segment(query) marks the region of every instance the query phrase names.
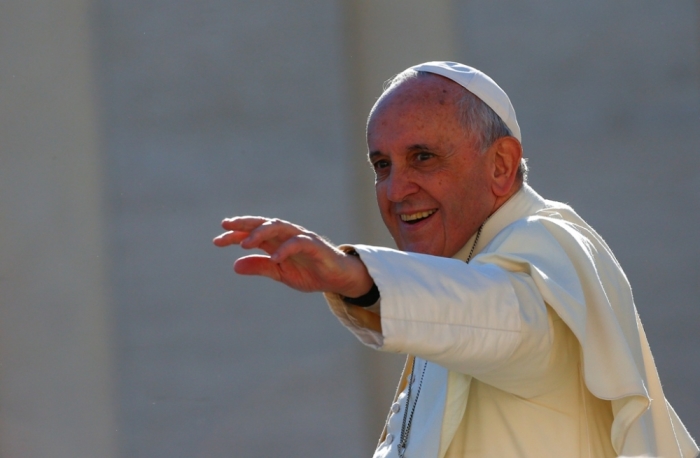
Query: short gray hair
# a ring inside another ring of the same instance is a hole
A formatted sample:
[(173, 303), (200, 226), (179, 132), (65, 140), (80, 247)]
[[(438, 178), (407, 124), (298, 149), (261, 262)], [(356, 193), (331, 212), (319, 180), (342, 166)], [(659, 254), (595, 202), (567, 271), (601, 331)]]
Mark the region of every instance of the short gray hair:
[[(483, 154), (497, 139), (508, 136), (513, 136), (511, 131), (497, 114), (484, 102), (465, 88), (460, 86), (462, 96), (456, 101), (459, 111), (460, 121), (466, 131), (473, 135), (476, 146)], [(384, 93), (408, 80), (428, 76), (438, 76), (432, 73), (407, 69), (385, 82), (384, 87)], [(522, 178), (523, 182), (527, 181), (528, 170), (527, 159), (522, 157), (518, 171), (518, 175)]]

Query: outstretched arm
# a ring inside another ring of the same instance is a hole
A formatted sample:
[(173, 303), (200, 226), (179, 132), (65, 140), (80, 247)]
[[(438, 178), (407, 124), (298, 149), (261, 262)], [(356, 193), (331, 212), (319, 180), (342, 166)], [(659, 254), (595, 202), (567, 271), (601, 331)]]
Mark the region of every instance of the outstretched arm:
[(320, 236), (302, 227), (282, 220), (251, 216), (228, 218), (222, 221), (222, 227), (227, 231), (215, 238), (214, 245), (224, 247), (237, 244), (244, 249), (261, 249), (267, 255), (250, 255), (242, 257), (235, 262), (234, 269), (238, 274), (266, 276), (297, 290), (307, 292), (315, 291), (336, 293), (346, 297), (358, 297), (368, 292), (373, 285), (373, 281), (362, 261), (357, 257), (346, 254)]

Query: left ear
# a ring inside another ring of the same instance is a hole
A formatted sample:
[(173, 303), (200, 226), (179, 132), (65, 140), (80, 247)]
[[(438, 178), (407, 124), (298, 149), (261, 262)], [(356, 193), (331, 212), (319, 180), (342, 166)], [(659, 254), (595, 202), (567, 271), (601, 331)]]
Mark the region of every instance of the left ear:
[(508, 196), (518, 182), (518, 172), (522, 156), (522, 147), (519, 141), (513, 137), (503, 137), (496, 140), (489, 149), (489, 153), (492, 159), (492, 192), (498, 197)]

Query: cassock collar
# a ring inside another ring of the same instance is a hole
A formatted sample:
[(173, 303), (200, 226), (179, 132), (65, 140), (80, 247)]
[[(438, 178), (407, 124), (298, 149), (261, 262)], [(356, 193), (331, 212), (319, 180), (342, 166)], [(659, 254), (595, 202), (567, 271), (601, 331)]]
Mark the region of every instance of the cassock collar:
[[(524, 183), (520, 190), (515, 194), (487, 219), (482, 230), (477, 244), (474, 248), (474, 255), (478, 254), (499, 232), (509, 225), (518, 220), (530, 216), (543, 209), (547, 206), (547, 202), (526, 183)], [(467, 242), (453, 257), (466, 262), (472, 249), (476, 237), (475, 233)]]

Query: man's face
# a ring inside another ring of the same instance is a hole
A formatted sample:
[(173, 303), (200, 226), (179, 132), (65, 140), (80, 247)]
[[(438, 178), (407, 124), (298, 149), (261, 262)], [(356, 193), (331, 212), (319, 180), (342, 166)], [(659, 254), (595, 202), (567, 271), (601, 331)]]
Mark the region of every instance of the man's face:
[(444, 78), (431, 75), (406, 81), (383, 96), (377, 104), (370, 117), (367, 134), (370, 160), (376, 173), (376, 196), (383, 220), (400, 250), (449, 257), (461, 249), (494, 209), (495, 199), (490, 187), (488, 154), (482, 154), (473, 147), (473, 141), (460, 123), (457, 108), (459, 85)]

